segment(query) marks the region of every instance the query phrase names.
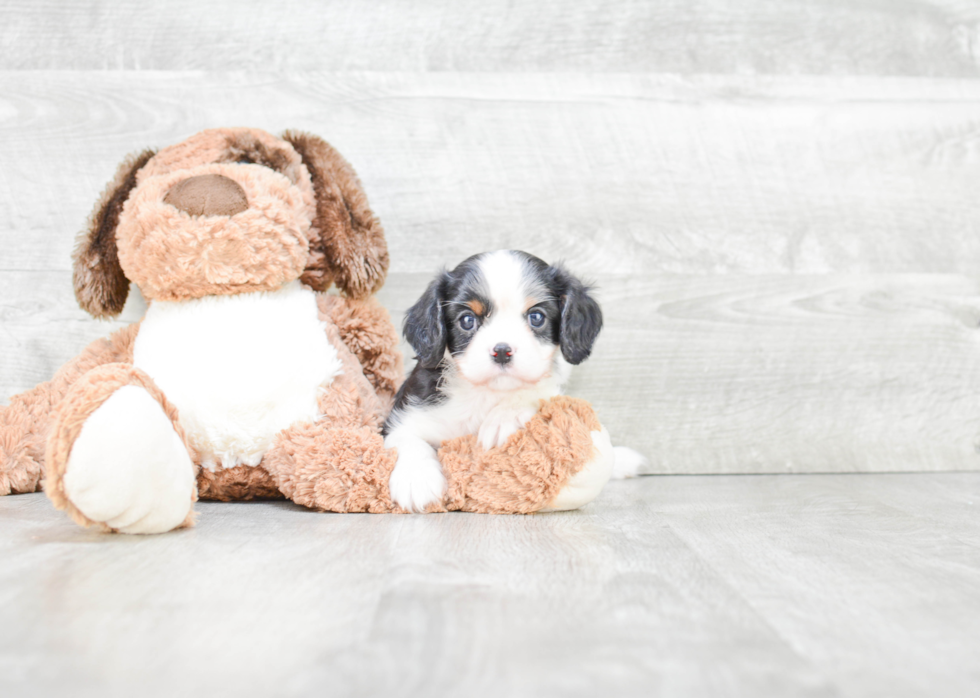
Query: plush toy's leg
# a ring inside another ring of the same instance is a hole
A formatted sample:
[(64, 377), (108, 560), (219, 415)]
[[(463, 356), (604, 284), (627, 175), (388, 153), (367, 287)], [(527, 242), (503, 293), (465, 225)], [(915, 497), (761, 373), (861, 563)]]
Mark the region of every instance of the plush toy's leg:
[(177, 413), (146, 374), (128, 364), (108, 364), (91, 370), (78, 380), (61, 403), (47, 444), (45, 490), (57, 508), (65, 509), (77, 523), (125, 533), (160, 533), (193, 523), (192, 506), (197, 497), (194, 465), (177, 419)]
[(580, 508), (595, 499), (612, 475), (615, 455), (608, 431), (603, 427), (598, 431), (592, 431), (591, 435), (594, 446), (594, 455), (581, 470), (574, 474), (562, 488), (556, 497), (539, 511), (543, 512), (572, 510)]

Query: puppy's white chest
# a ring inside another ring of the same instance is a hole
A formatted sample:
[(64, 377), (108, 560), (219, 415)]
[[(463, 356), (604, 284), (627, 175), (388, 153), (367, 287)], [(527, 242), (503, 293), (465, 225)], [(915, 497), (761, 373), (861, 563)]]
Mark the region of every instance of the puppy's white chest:
[(186, 301), (155, 301), (149, 307), (134, 344), (134, 365), (148, 373), (178, 410), (180, 420), (192, 445), (200, 452), (203, 466), (211, 468), (258, 464), (281, 430), (298, 422), (316, 420), (318, 392), (343, 370), (335, 349), (327, 339), (324, 324), (318, 319), (315, 294), (296, 280), (278, 291), (208, 297)]

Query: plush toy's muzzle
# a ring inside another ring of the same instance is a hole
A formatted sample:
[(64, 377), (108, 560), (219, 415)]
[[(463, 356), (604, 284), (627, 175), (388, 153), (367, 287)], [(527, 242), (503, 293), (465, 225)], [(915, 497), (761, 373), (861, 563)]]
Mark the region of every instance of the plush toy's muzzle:
[(311, 221), (314, 214), (312, 198), (285, 176), (265, 166), (254, 164), (220, 163), (144, 178), (124, 206), (116, 235), (121, 268), (150, 300), (178, 300), (276, 289), (302, 275), (308, 262)]

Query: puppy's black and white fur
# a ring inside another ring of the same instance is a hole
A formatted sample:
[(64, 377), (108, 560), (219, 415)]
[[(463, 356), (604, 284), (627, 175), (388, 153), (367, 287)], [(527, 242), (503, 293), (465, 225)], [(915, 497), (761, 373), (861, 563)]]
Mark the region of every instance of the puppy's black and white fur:
[[(435, 453), (441, 441), (474, 433), (485, 450), (502, 444), (537, 412), (540, 401), (559, 394), (572, 366), (586, 360), (602, 327), (602, 311), (584, 284), (559, 265), (552, 266), (525, 252), (508, 250), (474, 255), (451, 271), (443, 271), (432, 281), (420, 299), (409, 309), (404, 324), (404, 335), (417, 353), (417, 365), (401, 388), (384, 428), (385, 446), (398, 449), (398, 459), (388, 484), (393, 501), (410, 511), (420, 511), (441, 497), (447, 485)], [(615, 449), (619, 476), (633, 475), (644, 458), (630, 449)]]

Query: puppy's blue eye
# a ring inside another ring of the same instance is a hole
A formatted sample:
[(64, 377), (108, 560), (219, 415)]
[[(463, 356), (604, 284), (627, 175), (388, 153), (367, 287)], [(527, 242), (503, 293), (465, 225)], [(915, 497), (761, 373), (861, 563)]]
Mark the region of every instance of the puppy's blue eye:
[(527, 318), (530, 326), (534, 328), (538, 328), (542, 327), (545, 321), (545, 317), (543, 313), (539, 311), (533, 311), (529, 313)]
[(472, 330), (475, 326), (476, 322), (475, 317), (471, 314), (468, 313), (461, 316), (458, 320), (460, 326), (462, 330), (468, 331)]

